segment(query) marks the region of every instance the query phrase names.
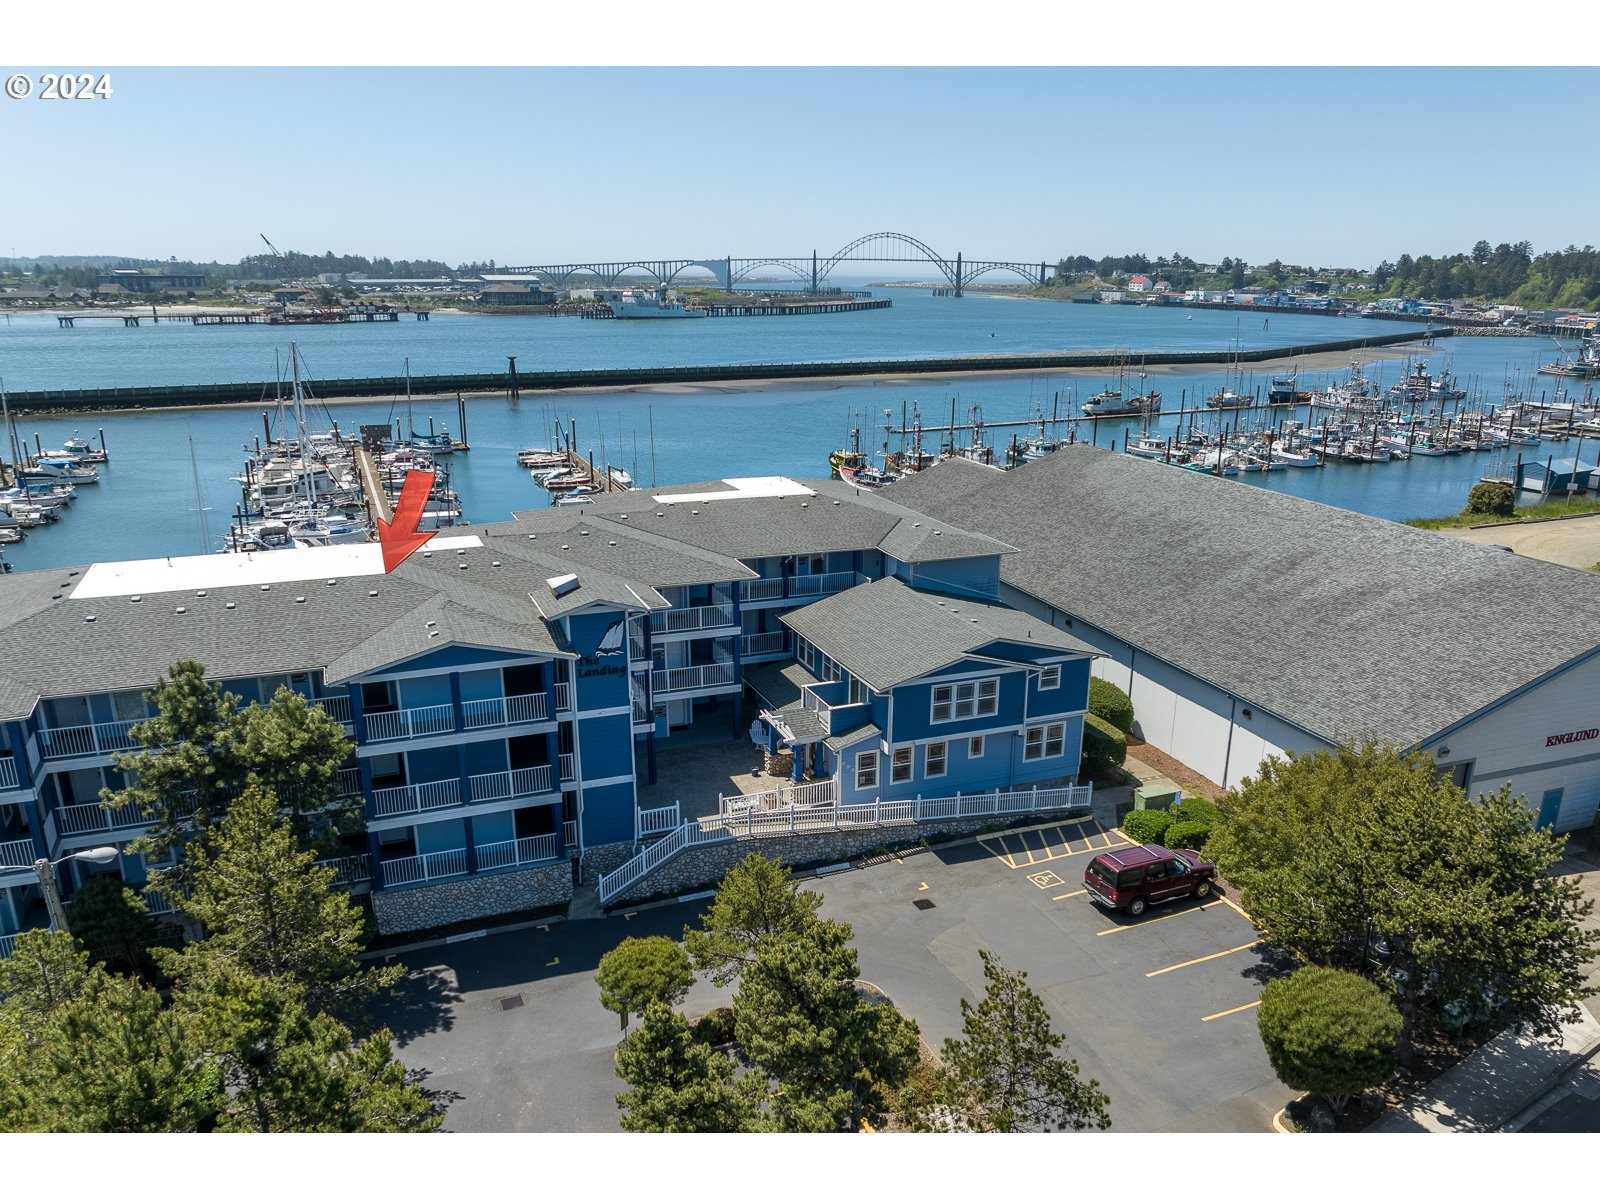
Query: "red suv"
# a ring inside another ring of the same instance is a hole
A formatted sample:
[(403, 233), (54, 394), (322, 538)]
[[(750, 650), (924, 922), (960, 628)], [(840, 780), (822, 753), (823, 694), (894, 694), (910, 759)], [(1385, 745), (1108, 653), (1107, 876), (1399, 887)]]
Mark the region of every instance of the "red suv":
[(1149, 905), (1192, 895), (1203, 899), (1211, 893), (1216, 870), (1215, 865), (1202, 859), (1191, 849), (1173, 850), (1151, 845), (1141, 845), (1103, 852), (1093, 858), (1086, 869), (1083, 881), (1092, 900), (1136, 917), (1142, 915)]

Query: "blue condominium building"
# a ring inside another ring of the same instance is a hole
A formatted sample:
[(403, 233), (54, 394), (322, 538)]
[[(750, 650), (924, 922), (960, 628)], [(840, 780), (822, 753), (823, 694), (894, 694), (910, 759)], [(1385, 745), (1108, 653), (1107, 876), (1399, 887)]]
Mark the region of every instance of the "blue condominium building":
[[(124, 784), (110, 756), (134, 747), (127, 732), (152, 713), (146, 693), (176, 660), (192, 659), (246, 703), (267, 701), (284, 685), (325, 710), (353, 740), (344, 786), (360, 799), (365, 825), (331, 863), (339, 883), (369, 898), (380, 932), (397, 933), (566, 903), (575, 885), (630, 862), (655, 839), (727, 810), (714, 789), (665, 785), (673, 762), (711, 746), (746, 751), (752, 771), (782, 765), (773, 787), (803, 783), (809, 803), (842, 806), (1075, 782), (1093, 649), (1061, 630), (1000, 603), (1000, 563), (1013, 547), (839, 482), (772, 477), (609, 494), (586, 506), (517, 513), (513, 520), (439, 536), (388, 575), (373, 545), (105, 564), (0, 576), (0, 866), (19, 867), (95, 845), (127, 845), (143, 828), (141, 813), (102, 807), (100, 789)], [(26, 871), (0, 873), (0, 954), (9, 952), (15, 932), (45, 922), (38, 885)], [(61, 874), (67, 896), (96, 870), (142, 885), (150, 865), (126, 854), (106, 867), (70, 862)]]

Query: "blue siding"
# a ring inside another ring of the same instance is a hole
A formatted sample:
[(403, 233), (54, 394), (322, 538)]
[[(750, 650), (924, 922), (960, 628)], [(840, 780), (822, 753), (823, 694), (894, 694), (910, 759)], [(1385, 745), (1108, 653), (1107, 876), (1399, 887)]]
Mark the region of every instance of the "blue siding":
[(407, 782), (414, 784), (458, 778), (458, 763), (456, 750), (453, 745), (406, 752)]
[(462, 849), (466, 846), (466, 833), (464, 819), (454, 819), (415, 826), (415, 833), (417, 852), (423, 854)]
[(471, 818), (475, 845), (481, 846), (513, 839), (515, 826), (514, 814), (509, 811), (504, 812), (476, 815)]
[(502, 675), (499, 669), (466, 670), (459, 673), (462, 701), (467, 702), (500, 697), (503, 693)]
[(1058, 688), (1051, 690), (1040, 690), (1037, 675), (1028, 681), (1028, 712), (1030, 721), (1046, 715), (1082, 711), (1087, 708), (1088, 696), (1089, 659), (1077, 659), (1061, 664), (1061, 680)]
[(477, 666), (502, 662), (508, 659), (529, 657), (522, 652), (511, 650), (498, 650), (451, 645), (429, 653), (389, 665), (385, 670), (426, 671)]
[(958, 595), (978, 594), (991, 597), (998, 595), (1000, 562), (998, 555), (986, 557), (936, 562), (924, 562), (908, 565), (894, 561), (894, 574), (922, 590)]
[(398, 681), (400, 703), (403, 708), (419, 708), (450, 704), (453, 698), (448, 673), (439, 675), (405, 679)]
[(582, 803), (582, 834), (584, 846), (593, 846), (631, 840), (634, 834), (634, 802), (632, 785), (626, 782), (595, 788), (584, 788)]
[(464, 744), (468, 774), (475, 775), (508, 771), (509, 759), (506, 741), (500, 741), (472, 742)]
[(931, 681), (914, 683), (895, 689), (893, 705), (893, 728), (887, 731), (889, 741), (896, 744), (936, 737), (955, 737), (983, 733), (988, 729), (1019, 725), (1023, 719), (1024, 675), (1021, 671), (1002, 671), (998, 676), (992, 673), (982, 676), (973, 674), (970, 666), (958, 668), (961, 673), (939, 674), (938, 684), (959, 682), (965, 679), (999, 678), (997, 713), (989, 716), (978, 716), (965, 720), (934, 723), (932, 719), (932, 693), (936, 683)]

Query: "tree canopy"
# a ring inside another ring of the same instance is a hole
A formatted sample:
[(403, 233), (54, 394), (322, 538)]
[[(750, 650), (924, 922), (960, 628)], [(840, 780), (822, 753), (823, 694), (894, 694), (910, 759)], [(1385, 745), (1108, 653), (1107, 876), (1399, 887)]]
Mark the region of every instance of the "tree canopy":
[(653, 1002), (671, 1006), (681, 1001), (692, 985), (693, 975), (688, 956), (679, 944), (666, 937), (630, 938), (602, 956), (596, 975), (602, 1006), (621, 1015), (625, 1023), (629, 1014), (642, 1014)]
[(631, 1088), (617, 1097), (622, 1129), (632, 1132), (741, 1132), (757, 1126), (756, 1089), (734, 1083), (734, 1064), (727, 1055), (693, 1040), (687, 1019), (657, 1000), (646, 1005), (640, 1028), (622, 1040), (617, 1052), (617, 1073)]
[(720, 987), (736, 980), (765, 941), (798, 933), (816, 919), (822, 897), (801, 887), (780, 862), (753, 852), (727, 873), (719, 885), (712, 905), (702, 917), (702, 929), (684, 928), (684, 945), (696, 970), (705, 974)]
[(1212, 832), (1207, 851), (1236, 885), (1265, 939), (1308, 963), (1353, 971), (1392, 991), (1403, 1020), (1399, 1049), (1402, 1063), (1411, 1059), (1413, 1039), (1420, 1030), (1449, 1032), (1468, 1024), (1522, 1022), (1538, 1032), (1552, 1032), (1591, 991), (1585, 983), (1585, 968), (1600, 947), (1600, 933), (1580, 927), (1592, 908), (1574, 880), (1549, 875), (1566, 839), (1538, 827), (1526, 804), (1507, 789), (1473, 799), (1439, 772), (1427, 755), (1369, 743), (1264, 761), (1258, 775), (1217, 802), (1225, 818)]
[(1348, 971), (1307, 965), (1287, 977), (1271, 980), (1263, 990), (1257, 1017), (1259, 1032), (1275, 1073), (1287, 1086), (1326, 1097), (1337, 1111), (1350, 1097), (1380, 1084), (1393, 1073), (1402, 1018), (1384, 991), (1371, 981)]

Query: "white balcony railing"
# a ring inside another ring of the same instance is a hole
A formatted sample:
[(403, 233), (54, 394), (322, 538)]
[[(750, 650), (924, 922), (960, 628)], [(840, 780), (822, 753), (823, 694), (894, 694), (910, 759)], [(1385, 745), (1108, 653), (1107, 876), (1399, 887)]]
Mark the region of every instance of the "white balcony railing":
[(11, 934), (9, 935), (0, 935), (0, 960), (8, 958), (14, 953), (19, 935)]
[(460, 804), (460, 788), (458, 779), (444, 780), (375, 790), (373, 794), (374, 813), (377, 818), (431, 810)]
[(368, 742), (388, 741), (455, 732), (454, 706), (446, 704), (426, 707), (375, 712), (366, 714), (366, 738)]
[(150, 819), (149, 815), (133, 805), (117, 809), (108, 809), (97, 802), (63, 805), (54, 812), (61, 837), (131, 828), (147, 823)]
[(30, 867), (39, 856), (31, 838), (26, 838), (0, 843), (0, 867)]
[(746, 660), (763, 657), (779, 657), (787, 653), (787, 635), (783, 630), (756, 634), (744, 635), (742, 639), (741, 650), (742, 657)]
[(10, 757), (0, 758), (0, 789), (15, 789), (19, 787), (18, 775), (15, 758)]
[(563, 831), (565, 843), (569, 849), (573, 849), (577, 847), (578, 843), (578, 823), (575, 821), (565, 821), (563, 825)]
[(697, 690), (705, 688), (729, 685), (735, 683), (735, 672), (732, 662), (714, 662), (697, 666), (669, 668), (652, 672), (652, 690), (657, 700), (665, 694)]
[(574, 754), (570, 753), (559, 754), (560, 781), (567, 782), (575, 780), (575, 767)]
[(557, 839), (554, 833), (483, 845), (475, 850), (479, 871), (555, 860), (557, 856)]
[(466, 851), (462, 849), (381, 861), (380, 865), (385, 885), (394, 886), (417, 883), (468, 873)]
[(547, 765), (471, 776), (469, 780), (471, 801), (481, 802), (529, 796), (553, 791), (551, 768)]
[(752, 602), (780, 598), (784, 595), (783, 579), (779, 578), (748, 580), (739, 582), (741, 601)]
[(865, 581), (865, 577), (853, 572), (833, 572), (821, 574), (796, 576), (789, 580), (789, 596), (794, 597), (805, 597), (823, 595), (844, 590), (855, 585), (859, 582)]
[(652, 809), (642, 809), (638, 811), (638, 836), (643, 837), (658, 836), (671, 832), (680, 822), (679, 804), (675, 803), (669, 806)]
[(334, 870), (333, 886), (352, 886), (362, 883), (370, 882), (371, 876), (369, 857), (366, 853), (351, 856), (332, 858), (318, 861), (314, 865)]
[(137, 749), (137, 745), (126, 736), (129, 729), (140, 722), (131, 720), (61, 728), (46, 728), (41, 731), (41, 754), (45, 760), (89, 756)]
[(464, 727), (468, 730), (473, 730), (543, 721), (547, 719), (546, 697), (541, 692), (469, 701), (463, 704)]
[(555, 687), (557, 712), (573, 712), (573, 703), (570, 683), (557, 683)]
[(653, 612), (649, 615), (650, 629), (657, 633), (679, 633), (726, 627), (733, 623), (733, 610), (731, 604), (712, 604), (681, 609), (670, 609)]
[(348, 728), (353, 725), (351, 702), (349, 696), (330, 696), (315, 699), (311, 702), (316, 706), (322, 708), (331, 719)]

